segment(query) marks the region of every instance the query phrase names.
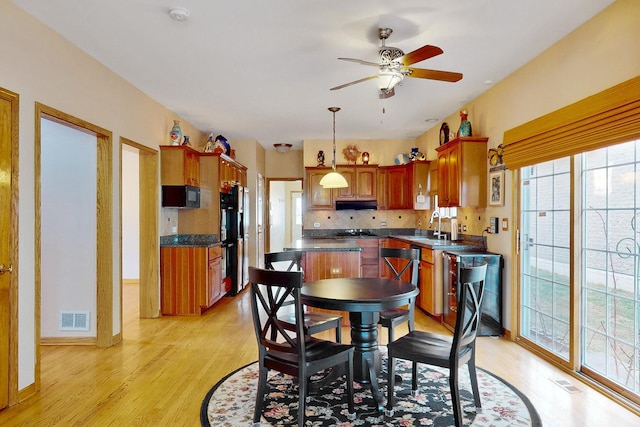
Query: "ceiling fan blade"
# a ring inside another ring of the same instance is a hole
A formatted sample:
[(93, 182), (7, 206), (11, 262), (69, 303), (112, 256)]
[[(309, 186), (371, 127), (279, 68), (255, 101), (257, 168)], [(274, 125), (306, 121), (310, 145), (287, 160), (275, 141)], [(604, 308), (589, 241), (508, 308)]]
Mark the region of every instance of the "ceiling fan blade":
[(406, 66), (422, 61), (429, 58), (434, 57), (443, 53), (442, 49), (438, 47), (430, 45), (425, 45), (396, 59), (395, 61), (399, 62)]
[(339, 58), (337, 59), (347, 61), (359, 63), (363, 65), (368, 65), (378, 67), (381, 64), (368, 61), (360, 60), (361, 59), (347, 58)]
[(437, 70), (433, 70), (414, 68), (406, 68), (410, 72), (405, 76), (409, 77), (416, 78), (430, 79), (451, 82), (456, 82), (462, 79), (463, 75), (461, 73), (444, 71)]
[(376, 75), (372, 76), (371, 76), (348, 83), (338, 86), (332, 88), (329, 90), (336, 90), (340, 89), (359, 83), (379, 77)]

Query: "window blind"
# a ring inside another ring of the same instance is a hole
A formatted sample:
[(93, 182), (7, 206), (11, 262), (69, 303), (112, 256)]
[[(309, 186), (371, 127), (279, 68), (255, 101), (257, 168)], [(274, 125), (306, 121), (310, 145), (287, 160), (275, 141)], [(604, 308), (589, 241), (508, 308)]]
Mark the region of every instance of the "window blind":
[(635, 139), (640, 137), (640, 76), (639, 76), (519, 126), (505, 132), (503, 142), (504, 146), (503, 161), (509, 169), (516, 169), (526, 166), (556, 159)]

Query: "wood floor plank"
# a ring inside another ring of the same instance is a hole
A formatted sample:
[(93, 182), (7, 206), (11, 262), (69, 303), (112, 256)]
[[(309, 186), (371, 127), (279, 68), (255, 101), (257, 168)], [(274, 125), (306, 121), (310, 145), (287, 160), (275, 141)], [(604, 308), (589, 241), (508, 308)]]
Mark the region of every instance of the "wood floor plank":
[[(200, 405), (207, 391), (220, 379), (234, 370), (257, 359), (257, 347), (251, 321), (248, 290), (233, 298), (225, 297), (202, 316), (167, 316), (156, 319), (138, 319), (137, 286), (126, 284), (124, 290), (123, 343), (110, 348), (99, 348), (87, 346), (42, 346), (42, 389), (34, 398), (0, 412), (0, 426), (198, 426)], [(627, 426), (640, 424), (638, 416), (591, 388), (547, 363), (515, 343), (500, 338), (482, 337), (478, 339), (477, 364), (508, 381), (528, 396), (538, 411), (545, 427), (562, 426), (599, 427), (603, 425)], [(447, 330), (419, 311), (416, 315), (416, 328), (446, 333)], [(555, 379), (565, 379), (580, 391), (571, 394), (556, 383)], [(348, 341), (349, 329), (343, 328), (343, 339)], [(379, 333), (381, 343), (386, 343), (386, 333)], [(401, 326), (396, 335), (406, 333), (405, 327)], [(333, 339), (333, 334), (330, 330), (324, 338)]]

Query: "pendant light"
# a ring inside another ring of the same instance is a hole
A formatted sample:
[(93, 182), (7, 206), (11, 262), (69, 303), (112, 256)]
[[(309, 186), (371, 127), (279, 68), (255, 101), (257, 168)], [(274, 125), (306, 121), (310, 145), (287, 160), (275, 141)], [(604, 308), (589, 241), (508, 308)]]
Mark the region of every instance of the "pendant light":
[(323, 188), (331, 189), (332, 188), (345, 188), (349, 186), (345, 178), (336, 171), (336, 154), (335, 131), (335, 113), (341, 109), (338, 107), (330, 107), (327, 109), (333, 113), (333, 150), (332, 171), (323, 176), (319, 183)]

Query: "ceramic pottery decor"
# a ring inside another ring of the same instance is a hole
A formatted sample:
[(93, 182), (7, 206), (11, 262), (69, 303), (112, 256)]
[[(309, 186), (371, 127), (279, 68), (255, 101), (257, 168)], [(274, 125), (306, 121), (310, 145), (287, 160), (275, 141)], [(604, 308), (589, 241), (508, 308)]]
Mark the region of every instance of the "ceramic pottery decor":
[(210, 134), (204, 148), (204, 152), (207, 153), (213, 153), (214, 151), (214, 143), (213, 134)]
[(317, 155), (317, 166), (324, 166), (325, 156), (323, 151), (321, 150), (320, 150)]
[(445, 122), (443, 122), (440, 129), (440, 133), (439, 137), (440, 145), (442, 145), (448, 142), (449, 140), (450, 134), (450, 130), (448, 124)]
[(365, 151), (365, 152), (362, 153), (362, 160), (364, 165), (368, 165), (369, 161), (369, 153)]
[(184, 141), (182, 143), (183, 146), (191, 146), (189, 138), (190, 137), (185, 135), (184, 137)]
[(464, 109), (460, 111), (461, 122), (460, 127), (458, 133), (458, 137), (471, 137), (472, 135), (472, 130), (471, 123), (468, 121), (467, 116), (468, 118), (468, 113), (466, 109)]
[(215, 140), (214, 149), (214, 153), (218, 154), (219, 153), (226, 154), (230, 154), (230, 146), (225, 137), (221, 135), (218, 135)]
[(180, 145), (183, 135), (181, 131), (180, 122), (179, 120), (174, 120), (174, 124), (169, 134), (171, 142), (171, 145)]

